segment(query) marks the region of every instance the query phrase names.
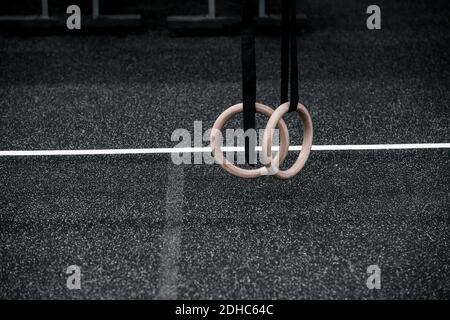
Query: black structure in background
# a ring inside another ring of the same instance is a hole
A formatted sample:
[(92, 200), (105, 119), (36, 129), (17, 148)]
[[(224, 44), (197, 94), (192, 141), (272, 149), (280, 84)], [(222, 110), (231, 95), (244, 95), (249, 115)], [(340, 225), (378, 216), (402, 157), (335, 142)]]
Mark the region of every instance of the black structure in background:
[[(64, 12), (58, 12), (54, 14), (51, 5), (52, 0), (35, 0), (39, 1), (41, 10), (35, 14), (29, 14), (23, 15), (19, 14), (15, 15), (0, 15), (0, 27), (7, 29), (20, 29), (37, 28), (39, 29), (64, 28), (67, 17)], [(100, 8), (101, 0), (91, 0), (91, 14), (89, 15), (84, 14), (84, 9), (82, 12), (82, 22), (83, 28), (93, 29), (94, 28), (134, 28), (142, 26), (142, 18), (140, 14), (102, 14)], [(26, 2), (22, 4), (26, 7)]]
[[(82, 14), (82, 32), (103, 29), (125, 30), (147, 28), (167, 28), (172, 35), (180, 36), (199, 35), (237, 35), (240, 31), (240, 1), (234, 0), (219, 1), (215, 0), (187, 1), (173, 0), (169, 1), (155, 0), (150, 1), (140, 0), (123, 1), (117, 0), (58, 0), (23, 0), (19, 1), (5, 0), (0, 2), (0, 31), (17, 31), (21, 32), (52, 31), (66, 32), (65, 22), (68, 16), (65, 11), (68, 6), (74, 4), (80, 6)], [(255, 0), (258, 6), (255, 10), (255, 22), (256, 30), (266, 33), (273, 31), (277, 32), (281, 27), (281, 4), (277, 1)], [(302, 26), (306, 21), (306, 16), (302, 14), (297, 14), (298, 25)]]

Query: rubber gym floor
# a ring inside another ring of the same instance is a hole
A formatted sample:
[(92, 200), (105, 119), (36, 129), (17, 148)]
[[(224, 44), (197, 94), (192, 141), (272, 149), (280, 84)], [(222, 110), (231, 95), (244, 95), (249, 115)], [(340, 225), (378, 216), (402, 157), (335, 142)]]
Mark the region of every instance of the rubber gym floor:
[[(294, 178), (284, 182), (271, 177), (245, 180), (229, 175), (217, 165), (174, 165), (169, 154), (68, 156), (0, 157), (0, 298), (77, 299), (82, 298), (249, 299), (448, 299), (450, 286), (449, 149), (342, 151), (313, 151), (304, 169)], [(0, 34), (0, 150), (67, 150), (117, 148), (172, 148), (171, 133), (178, 128), (193, 130), (193, 122), (202, 120), (205, 130), (225, 108), (241, 101), (240, 37), (171, 37), (163, 27), (119, 36), (114, 34), (17, 36)], [(449, 6), (443, 1), (415, 1), (378, 1), (382, 11), (382, 29), (373, 31), (365, 27), (367, 3), (313, 7), (308, 14), (321, 20), (299, 36), (300, 99), (310, 110), (314, 124), (314, 145), (450, 143)], [(257, 37), (258, 100), (276, 108), (279, 101), (279, 38), (265, 35)], [(82, 290), (67, 290), (65, 270), (70, 265), (79, 265), (82, 272)], [(378, 265), (381, 270), (381, 290), (367, 289), (367, 266)], [(297, 117), (289, 114), (286, 118), (292, 133), (291, 144), (299, 145)], [(287, 162), (292, 163), (297, 153), (291, 152)]]

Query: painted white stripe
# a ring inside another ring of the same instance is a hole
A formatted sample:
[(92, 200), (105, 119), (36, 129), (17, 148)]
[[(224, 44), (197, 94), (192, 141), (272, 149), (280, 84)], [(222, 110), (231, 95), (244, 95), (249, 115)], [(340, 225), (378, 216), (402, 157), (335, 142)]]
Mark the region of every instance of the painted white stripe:
[[(211, 152), (211, 147), (187, 147), (185, 148), (151, 148), (129, 149), (98, 149), (76, 150), (10, 150), (0, 151), (0, 156), (9, 156), (13, 157), (18, 156), (64, 156), (87, 155), (110, 155), (133, 154), (146, 154), (187, 153)], [(313, 145), (311, 150), (320, 151), (335, 151), (358, 150), (393, 150), (416, 149), (450, 149), (450, 143), (425, 143), (421, 144), (377, 144), (355, 145)], [(243, 152), (245, 147), (223, 147), (222, 150), (226, 152)], [(289, 151), (296, 151), (301, 150), (301, 146), (290, 146)], [(274, 146), (272, 150), (277, 151), (280, 147)], [(255, 149), (260, 152), (262, 149), (260, 146)]]

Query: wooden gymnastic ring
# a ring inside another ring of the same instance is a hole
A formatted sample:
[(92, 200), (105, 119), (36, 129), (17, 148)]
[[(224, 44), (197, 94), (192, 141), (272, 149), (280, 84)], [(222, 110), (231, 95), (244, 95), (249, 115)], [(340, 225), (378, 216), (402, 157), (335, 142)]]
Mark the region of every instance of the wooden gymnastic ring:
[(277, 178), (284, 179), (289, 179), (298, 173), (304, 166), (309, 156), (311, 150), (313, 137), (313, 126), (311, 117), (305, 106), (300, 103), (299, 102), (296, 111), (299, 115), (304, 125), (302, 148), (298, 157), (294, 164), (288, 170), (279, 170), (280, 163), (277, 158), (271, 158), (272, 146), (272, 138), (275, 127), (282, 118), (284, 114), (288, 112), (290, 103), (286, 102), (277, 108), (270, 117), (263, 135), (262, 148), (262, 160), (271, 175), (275, 175)]
[[(221, 148), (221, 142), (218, 136), (220, 134), (223, 127), (226, 122), (235, 115), (243, 112), (243, 104), (239, 103), (228, 108), (218, 117), (213, 126), (210, 138), (210, 144), (213, 155), (216, 161), (223, 169), (232, 174), (244, 178), (255, 178), (260, 176), (269, 174), (268, 170), (265, 166), (255, 169), (246, 169), (240, 168), (229, 162), (223, 155)], [(281, 119), (276, 125), (280, 131), (280, 150), (275, 157), (278, 163), (282, 163), (287, 155), (289, 147), (289, 135), (287, 127), (283, 119)], [(257, 114), (258, 112), (269, 117), (273, 114), (274, 110), (268, 106), (258, 103), (255, 104)]]

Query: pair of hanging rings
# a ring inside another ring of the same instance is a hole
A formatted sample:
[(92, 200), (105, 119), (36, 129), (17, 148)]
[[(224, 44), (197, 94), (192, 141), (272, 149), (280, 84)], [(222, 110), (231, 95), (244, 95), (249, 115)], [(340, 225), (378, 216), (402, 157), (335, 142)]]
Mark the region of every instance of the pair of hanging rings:
[[(236, 176), (244, 178), (255, 178), (266, 175), (273, 175), (280, 179), (288, 179), (296, 175), (304, 166), (309, 156), (311, 150), (313, 137), (313, 126), (311, 117), (305, 106), (298, 102), (296, 111), (303, 123), (303, 138), (301, 151), (295, 163), (288, 170), (281, 170), (280, 166), (286, 158), (289, 148), (289, 135), (287, 127), (283, 119), (283, 115), (289, 111), (290, 102), (286, 102), (281, 105), (275, 110), (265, 105), (258, 103), (255, 104), (256, 112), (269, 117), (269, 120), (264, 131), (262, 142), (262, 161), (265, 166), (255, 169), (246, 169), (238, 167), (233, 164), (224, 157), (221, 147), (221, 131), (226, 122), (231, 118), (236, 115), (243, 112), (243, 104), (241, 103), (232, 106), (225, 110), (216, 120), (211, 131), (210, 142), (212, 153), (217, 163), (226, 171)], [(280, 148), (278, 153), (272, 158), (272, 142), (274, 131), (276, 127), (280, 130)]]

